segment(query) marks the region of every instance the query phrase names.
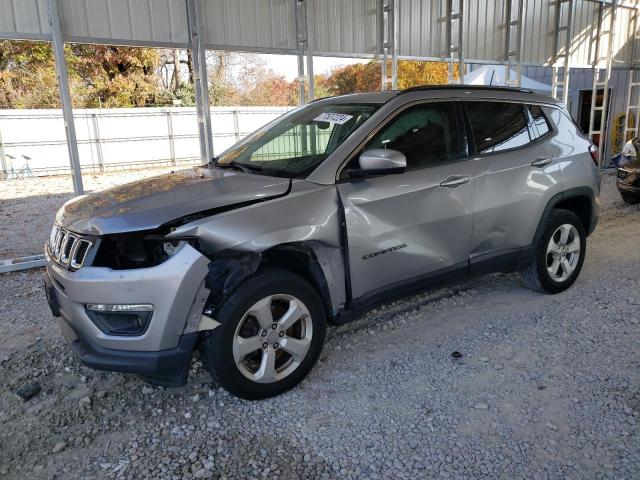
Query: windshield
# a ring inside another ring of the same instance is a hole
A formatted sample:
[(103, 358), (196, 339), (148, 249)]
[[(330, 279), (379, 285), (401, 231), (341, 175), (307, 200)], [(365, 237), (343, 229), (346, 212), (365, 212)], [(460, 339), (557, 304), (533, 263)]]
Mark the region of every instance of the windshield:
[(268, 124), (226, 151), (217, 159), (215, 164), (220, 167), (232, 167), (246, 171), (278, 176), (295, 177), (305, 177), (321, 163), (354, 131), (378, 109), (379, 105), (365, 104), (313, 104), (313, 103), (295, 110)]

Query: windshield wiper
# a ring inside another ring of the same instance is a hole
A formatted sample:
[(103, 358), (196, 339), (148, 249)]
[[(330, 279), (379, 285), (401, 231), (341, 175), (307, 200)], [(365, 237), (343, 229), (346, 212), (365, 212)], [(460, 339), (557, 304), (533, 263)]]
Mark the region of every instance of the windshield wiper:
[(215, 159), (213, 163), (213, 166), (220, 168), (227, 169), (232, 169), (246, 173), (246, 172), (245, 168), (236, 162), (232, 161), (228, 163), (222, 164), (217, 161), (217, 159)]
[(242, 173), (259, 172), (267, 171), (271, 172), (273, 171), (277, 172), (277, 170), (266, 169), (261, 165), (257, 165), (246, 163), (242, 163), (234, 161), (228, 163), (220, 164), (217, 159), (213, 162), (213, 166), (221, 168), (233, 169), (236, 170), (244, 172)]

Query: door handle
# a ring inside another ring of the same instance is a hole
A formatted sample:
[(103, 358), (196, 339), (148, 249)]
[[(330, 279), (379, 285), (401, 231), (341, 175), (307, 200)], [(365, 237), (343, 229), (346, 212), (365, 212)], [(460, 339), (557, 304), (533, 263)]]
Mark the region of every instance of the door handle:
[(537, 157), (531, 162), (531, 166), (540, 168), (548, 165), (552, 163), (552, 159), (547, 157)]
[(459, 186), (467, 183), (471, 180), (469, 176), (458, 175), (456, 176), (450, 176), (440, 183), (440, 186), (445, 187), (451, 188), (455, 188)]

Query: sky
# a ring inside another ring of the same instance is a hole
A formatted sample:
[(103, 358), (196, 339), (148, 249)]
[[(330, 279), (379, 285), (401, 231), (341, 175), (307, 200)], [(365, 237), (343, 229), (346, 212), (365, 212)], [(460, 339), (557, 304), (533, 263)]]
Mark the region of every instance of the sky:
[[(260, 56), (265, 59), (267, 66), (277, 74), (282, 75), (289, 81), (294, 80), (297, 76), (297, 57), (293, 55), (277, 55), (265, 54)], [(331, 70), (336, 67), (357, 63), (365, 63), (369, 61), (368, 59), (361, 59), (338, 57), (316, 57), (313, 58), (314, 74), (318, 74), (327, 73)]]

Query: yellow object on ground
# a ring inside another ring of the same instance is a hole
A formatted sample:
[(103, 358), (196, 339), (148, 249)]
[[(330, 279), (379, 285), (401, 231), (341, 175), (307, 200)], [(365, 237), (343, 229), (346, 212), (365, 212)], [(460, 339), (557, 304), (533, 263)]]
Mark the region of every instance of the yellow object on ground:
[[(614, 118), (613, 129), (613, 133), (611, 139), (611, 146), (612, 154), (616, 155), (621, 152), (624, 145), (627, 141), (632, 140), (630, 139), (634, 136), (630, 134), (627, 135), (627, 139), (623, 140), (625, 126), (624, 122), (626, 117), (625, 113), (618, 113)], [(632, 129), (635, 125), (635, 119), (633, 115), (631, 115), (628, 121), (628, 127)]]

